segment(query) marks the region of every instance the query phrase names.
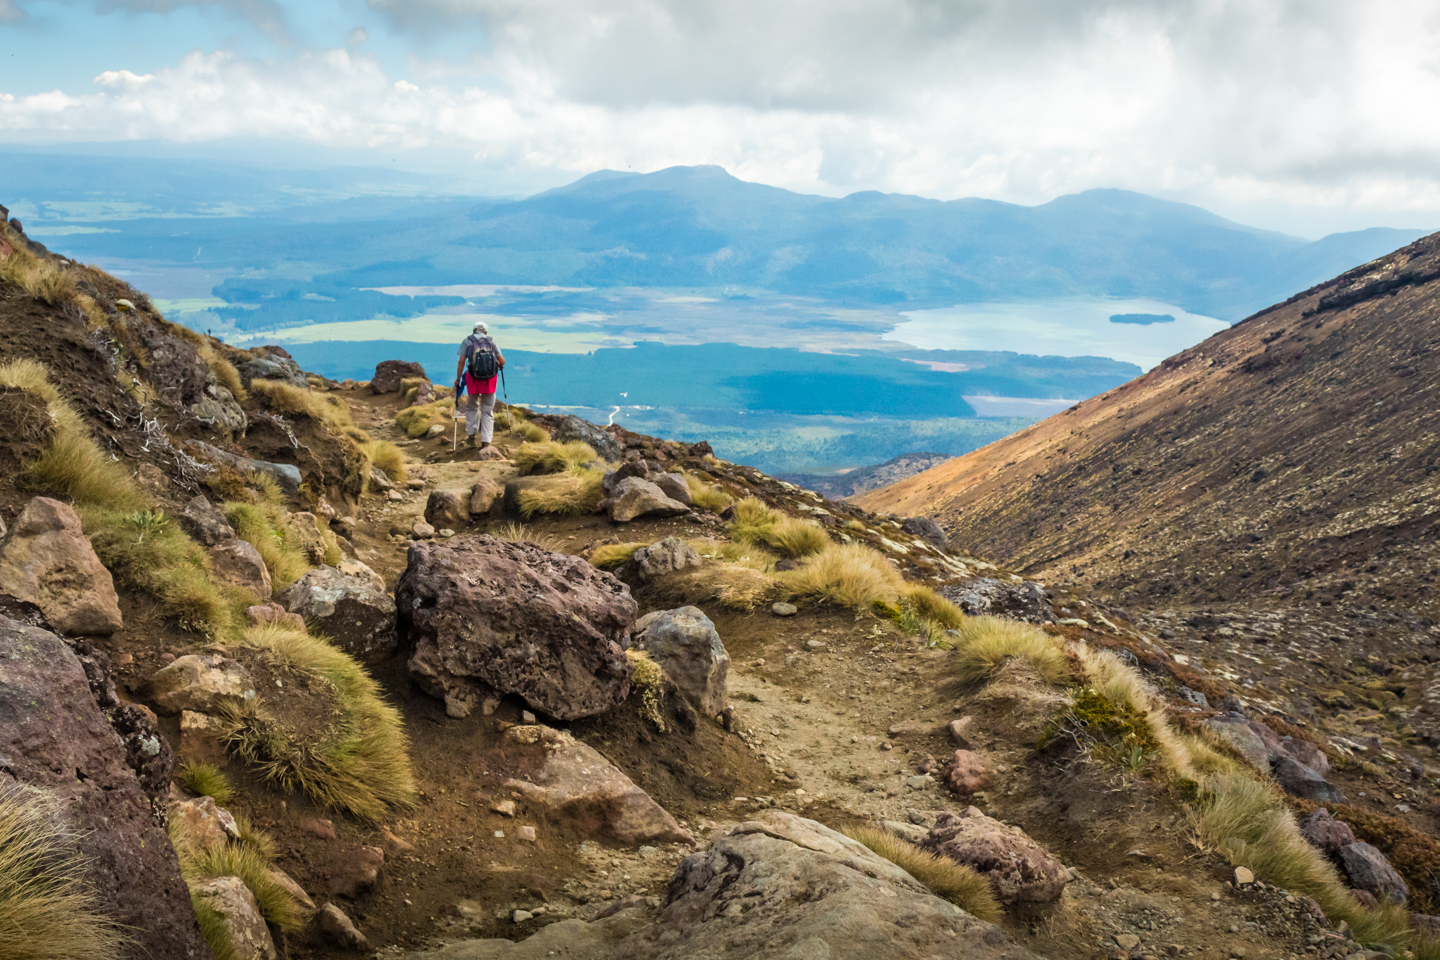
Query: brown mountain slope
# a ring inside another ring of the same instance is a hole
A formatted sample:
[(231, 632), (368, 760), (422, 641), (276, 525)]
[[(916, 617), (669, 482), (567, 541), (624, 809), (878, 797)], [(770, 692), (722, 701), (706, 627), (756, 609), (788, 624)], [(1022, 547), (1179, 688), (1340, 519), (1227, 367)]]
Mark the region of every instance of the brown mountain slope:
[(1435, 577), (1440, 554), (1440, 445), (1440, 240), (1439, 233), (1293, 297), (1169, 359), (1148, 374), (989, 446), (858, 498), (868, 509), (934, 516), (947, 526), (953, 542), (1036, 577), (1084, 583), (1094, 593), (1141, 605), (1253, 604), (1261, 600), (1400, 615), (1411, 624), (1436, 616)]

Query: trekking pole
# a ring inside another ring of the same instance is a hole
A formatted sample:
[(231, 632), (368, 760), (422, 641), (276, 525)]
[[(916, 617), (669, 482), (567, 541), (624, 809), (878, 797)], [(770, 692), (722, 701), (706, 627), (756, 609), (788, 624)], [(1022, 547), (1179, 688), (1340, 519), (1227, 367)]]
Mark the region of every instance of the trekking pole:
[(499, 374), (502, 387), (502, 393), (506, 407), (507, 423), (506, 430), (513, 428), (513, 415), (508, 400), (508, 389), (505, 384), (505, 380), (503, 370), (503, 366), (499, 370)]
[(452, 411), (452, 453), (456, 451), (458, 447), (458, 426), (460, 409), (459, 406), (459, 381), (457, 381), (454, 393), (454, 407)]

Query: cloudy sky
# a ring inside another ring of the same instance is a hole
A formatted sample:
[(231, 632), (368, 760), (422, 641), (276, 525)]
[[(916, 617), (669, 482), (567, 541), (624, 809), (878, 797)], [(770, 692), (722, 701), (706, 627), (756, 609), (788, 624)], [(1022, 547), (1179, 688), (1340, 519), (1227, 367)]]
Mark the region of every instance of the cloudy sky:
[(1374, 225), (1440, 228), (1440, 3), (1428, 0), (616, 0), (0, 0), (0, 142), (171, 140), (186, 143), (270, 140), (272, 157), (324, 148), (417, 169), (442, 164), (499, 194), (538, 189), (602, 168), (651, 170), (677, 164), (717, 163), (746, 179), (832, 196), (870, 188), (942, 198), (977, 195), (1031, 204), (1089, 187), (1114, 186), (1194, 202), (1245, 222), (1310, 235)]

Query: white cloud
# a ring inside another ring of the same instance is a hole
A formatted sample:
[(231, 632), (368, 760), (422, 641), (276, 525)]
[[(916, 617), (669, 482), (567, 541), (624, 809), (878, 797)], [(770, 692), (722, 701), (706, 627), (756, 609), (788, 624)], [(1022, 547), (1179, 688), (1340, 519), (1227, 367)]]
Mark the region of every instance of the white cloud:
[[(823, 194), (876, 189), (937, 197), (984, 196), (1032, 203), (1093, 186), (1115, 186), (1191, 199), (1234, 215), (1249, 209), (1321, 208), (1336, 221), (1415, 211), (1419, 226), (1440, 215), (1440, 8), (1419, 0), (1388, 0), (1362, 5), (1336, 0), (836, 0), (402, 0), (369, 0), (404, 32), (475, 30), (486, 44), (466, 63), (411, 59), (410, 80), (387, 75), (354, 31), (343, 49), (301, 50), (278, 63), (198, 51), (144, 79), (120, 70), (100, 75), (98, 92), (20, 97), (0, 105), (0, 129), (31, 137), (63, 132), (89, 138), (153, 137), (192, 140), (226, 136), (265, 137), (390, 148), (464, 147), (489, 169), (541, 168), (579, 174), (603, 167), (646, 170), (682, 163), (718, 163), (745, 178)], [(127, 0), (130, 7), (169, 7), (181, 0)], [(265, 9), (263, 0), (235, 1), (230, 9)]]
[(26, 15), (25, 11), (20, 8), (14, 0), (0, 0), (0, 24), (12, 23), (24, 19)]

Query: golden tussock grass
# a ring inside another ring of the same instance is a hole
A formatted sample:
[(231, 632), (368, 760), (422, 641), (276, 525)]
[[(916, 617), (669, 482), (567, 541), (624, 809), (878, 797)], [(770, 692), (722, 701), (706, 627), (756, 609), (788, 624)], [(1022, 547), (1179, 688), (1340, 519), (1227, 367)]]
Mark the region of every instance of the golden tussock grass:
[(919, 584), (910, 584), (900, 590), (900, 603), (911, 607), (917, 616), (935, 623), (945, 629), (959, 629), (964, 625), (966, 618), (962, 610), (952, 602), (925, 585)]
[(1039, 676), (1048, 684), (1060, 684), (1070, 681), (1070, 667), (1059, 643), (1037, 628), (1025, 623), (994, 617), (967, 617), (958, 629), (961, 635), (956, 644), (955, 670), (962, 680), (972, 683), (984, 682), (996, 674), (1010, 658), (1021, 658), (1031, 663)]
[(621, 566), (632, 557), (636, 550), (648, 545), (641, 542), (630, 542), (618, 544), (607, 544), (596, 547), (591, 553), (589, 561), (595, 567), (605, 570), (613, 570)]
[(199, 796), (208, 796), (221, 806), (226, 806), (235, 796), (234, 790), (225, 774), (214, 764), (187, 761), (180, 766), (176, 773), (176, 778), (186, 790)]
[(408, 754), (408, 740), (399, 711), (382, 698), (379, 686), (354, 659), (321, 638), (272, 625), (247, 628), (239, 644), (269, 656), (293, 670), (308, 675), (317, 687), (333, 693), (337, 710), (328, 728), (321, 730), (296, 730), (269, 712), (261, 696), (229, 714), (225, 740), (242, 759), (256, 766), (264, 777), (290, 792), (302, 792), (323, 806), (344, 811), (373, 822), (414, 803), (417, 791)]
[(354, 430), (359, 435), (351, 437), (359, 442), (368, 441), (368, 436), (354, 426), (348, 407), (341, 398), (320, 393), (279, 381), (256, 379), (251, 382), (250, 391), (263, 399), (272, 410), (306, 417), (325, 424), (339, 434)]
[(59, 802), (46, 792), (7, 782), (0, 784), (0, 956), (8, 960), (103, 960), (123, 954), (127, 939), (106, 914), (106, 905), (87, 887), (80, 874), (85, 861), (65, 825), (65, 815)]
[(365, 450), (371, 463), (382, 470), (391, 481), (404, 482), (408, 476), (405, 456), (398, 446), (389, 441), (377, 440), (366, 445)]
[(692, 474), (686, 473), (686, 483), (689, 488), (693, 504), (705, 510), (717, 513), (723, 512), (727, 508), (736, 502), (734, 498), (723, 490), (719, 485), (708, 482)]
[(632, 669), (631, 684), (631, 694), (637, 697), (637, 705), (640, 715), (655, 726), (662, 734), (666, 729), (663, 711), (665, 693), (663, 672), (646, 651), (632, 649), (625, 652)]
[(210, 340), (201, 338), (197, 348), (221, 386), (225, 387), (238, 401), (249, 397), (241, 378), (235, 366), (223, 356)]
[(517, 496), (518, 508), (522, 519), (529, 520), (538, 515), (577, 516), (592, 513), (604, 497), (603, 483), (604, 471), (598, 468), (577, 468), (563, 474), (547, 477), (520, 490)]
[(524, 443), (544, 443), (550, 441), (550, 434), (539, 425), (520, 419), (518, 414), (515, 414), (516, 419), (506, 430), (507, 434)]
[(273, 591), (279, 592), (297, 580), (311, 567), (311, 560), (282, 507), (264, 495), (257, 504), (234, 502), (225, 503), (222, 508), (236, 535), (256, 548), (270, 573)]
[(438, 425), (450, 430), (455, 410), (455, 401), (453, 397), (443, 397), (430, 403), (405, 408), (396, 415), (395, 421), (397, 425), (411, 439), (423, 437), (432, 426)]
[(734, 504), (735, 514), (729, 525), (729, 533), (736, 542), (744, 544), (764, 544), (784, 556), (798, 558), (820, 553), (833, 544), (828, 535), (817, 523), (788, 516), (767, 506), (755, 497), (747, 497)]
[(772, 573), (776, 562), (779, 558), (760, 545), (739, 543), (706, 539), (688, 541), (703, 558), (745, 567), (764, 573)]
[(552, 552), (563, 552), (563, 542), (557, 537), (540, 532), (535, 529), (520, 523), (510, 522), (488, 531), (490, 535), (502, 540), (514, 542), (523, 542), (530, 543)]
[(875, 827), (857, 826), (841, 831), (847, 836), (899, 867), (938, 896), (952, 903), (981, 920), (997, 924), (1003, 917), (1003, 910), (988, 879), (971, 867), (928, 852), (889, 832)]
[(901, 574), (885, 556), (870, 548), (859, 544), (832, 545), (809, 558), (801, 568), (780, 573), (776, 575), (792, 596), (827, 600), (846, 607), (867, 608), (878, 602), (893, 604), (904, 584)]
[(721, 561), (667, 575), (653, 582), (648, 589), (658, 601), (699, 605), (712, 602), (734, 610), (749, 611), (776, 599), (780, 591), (775, 577), (748, 566)]
[[(179, 862), (182, 877), (192, 889), (209, 880), (225, 877), (236, 877), (249, 889), (266, 921), (289, 933), (296, 933), (304, 927), (305, 918), (300, 903), (271, 873), (275, 850), (274, 840), (245, 820), (241, 838), (228, 840), (205, 849), (185, 831), (183, 819), (175, 818), (168, 823), (168, 833)], [(237, 828), (243, 818), (236, 818)]]
[(147, 499), (124, 466), (108, 457), (91, 437), (89, 427), (51, 381), (49, 368), (34, 360), (13, 360), (0, 365), (0, 386), (18, 389), (37, 397), (46, 404), (53, 425), (48, 443), (38, 460), (28, 468), (22, 480), (26, 486), (38, 492), (69, 499), (78, 504), (89, 504), (119, 510), (134, 510), (146, 507)]
[(580, 441), (559, 442), (553, 441), (522, 444), (511, 458), (518, 472), (522, 476), (536, 474), (558, 474), (578, 469), (598, 458), (593, 448)]

